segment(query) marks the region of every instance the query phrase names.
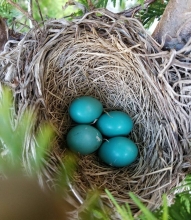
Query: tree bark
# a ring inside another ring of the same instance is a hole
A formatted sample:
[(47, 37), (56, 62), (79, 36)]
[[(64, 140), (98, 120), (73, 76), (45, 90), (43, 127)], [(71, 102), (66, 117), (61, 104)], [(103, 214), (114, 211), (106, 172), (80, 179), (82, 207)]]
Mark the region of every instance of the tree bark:
[(170, 0), (155, 30), (152, 35), (158, 43), (162, 44), (165, 49), (170, 49), (175, 48), (173, 49), (179, 50), (187, 43), (191, 35), (191, 0)]
[(6, 24), (6, 21), (2, 18), (0, 16), (0, 51), (3, 51), (4, 47), (4, 46), (8, 40), (8, 28)]

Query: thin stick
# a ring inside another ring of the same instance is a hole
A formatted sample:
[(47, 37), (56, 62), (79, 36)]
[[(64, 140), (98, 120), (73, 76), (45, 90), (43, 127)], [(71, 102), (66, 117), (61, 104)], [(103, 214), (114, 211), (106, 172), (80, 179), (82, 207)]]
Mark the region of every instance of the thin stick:
[[(122, 15), (126, 17), (133, 17), (136, 13), (140, 11), (141, 9), (146, 8), (151, 4), (157, 0), (146, 0), (143, 4), (143, 5), (141, 4), (131, 8), (127, 10), (123, 11), (119, 13), (116, 14)], [(144, 8), (143, 6), (144, 4)]]
[[(28, 12), (31, 17), (33, 17), (33, 11), (32, 4), (32, 0), (28, 0)], [(30, 28), (34, 27), (33, 26), (32, 22), (30, 19), (29, 22)]]
[(39, 2), (38, 0), (35, 0), (37, 5), (40, 16), (40, 17), (42, 21), (43, 23), (44, 21), (40, 7)]
[(7, 2), (16, 8), (30, 20), (31, 20), (33, 25), (35, 26), (37, 23), (32, 16), (33, 15), (31, 15), (24, 10), (16, 3), (11, 0), (7, 0)]

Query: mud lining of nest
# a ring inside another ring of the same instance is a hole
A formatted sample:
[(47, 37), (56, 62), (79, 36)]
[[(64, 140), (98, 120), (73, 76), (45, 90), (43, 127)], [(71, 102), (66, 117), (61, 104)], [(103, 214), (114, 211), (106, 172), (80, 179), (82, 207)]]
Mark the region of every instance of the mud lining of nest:
[[(104, 111), (115, 110), (121, 110), (126, 112), (132, 117), (134, 124), (133, 132), (128, 136), (137, 144), (139, 150), (139, 158), (131, 166), (118, 169), (107, 166), (100, 161), (96, 154), (78, 157), (78, 169), (74, 177), (75, 188), (84, 199), (89, 188), (95, 188), (103, 189), (102, 197), (106, 199), (105, 188), (109, 189), (118, 202), (131, 202), (128, 194), (131, 190), (150, 208), (154, 209), (161, 204), (161, 195), (177, 185), (186, 173), (190, 173), (190, 149), (189, 145), (191, 136), (191, 58), (189, 54), (185, 55), (191, 46), (187, 44), (181, 51), (162, 51), (159, 46), (147, 33), (141, 24), (134, 18), (117, 17), (104, 10), (97, 10), (89, 13), (73, 22), (69, 22), (63, 19), (47, 21), (41, 29), (33, 29), (19, 42), (8, 42), (4, 52), (0, 55), (1, 65), (1, 81), (9, 85), (14, 90), (16, 111), (18, 118), (27, 107), (31, 108), (38, 116), (37, 125), (46, 119), (51, 122), (58, 136), (52, 147), (53, 154), (60, 158), (65, 156), (66, 148), (65, 137), (69, 129), (74, 126), (68, 114), (68, 107), (74, 98), (84, 95), (91, 95), (101, 101), (104, 106)], [(47, 162), (47, 172), (45, 172), (49, 178), (57, 171), (52, 164)], [(34, 150), (32, 146), (24, 149), (24, 153), (33, 155)]]

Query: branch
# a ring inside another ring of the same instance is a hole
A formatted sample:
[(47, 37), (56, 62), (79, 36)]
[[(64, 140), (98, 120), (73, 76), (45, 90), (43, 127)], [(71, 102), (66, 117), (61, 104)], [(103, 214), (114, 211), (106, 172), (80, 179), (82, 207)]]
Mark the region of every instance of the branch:
[(184, 0), (178, 1), (174, 0), (170, 0), (167, 5), (163, 14), (152, 35), (152, 37), (165, 49), (169, 49), (167, 50), (174, 49), (179, 50), (184, 47), (184, 45), (188, 42), (191, 37), (191, 24), (190, 26), (191, 18), (191, 1), (189, 0)]
[(122, 15), (126, 17), (132, 17), (138, 12), (144, 8), (144, 9), (146, 8), (151, 4), (157, 0), (146, 0), (142, 6), (141, 4), (139, 5), (134, 7), (119, 13), (116, 14)]
[(3, 51), (4, 50), (4, 46), (8, 40), (8, 28), (4, 19), (0, 17), (0, 51)]
[(39, 2), (38, 0), (35, 0), (37, 5), (40, 16), (40, 17), (42, 21), (43, 23), (44, 21), (40, 7)]
[[(31, 17), (33, 17), (33, 11), (32, 4), (32, 0), (28, 0), (28, 12)], [(33, 26), (32, 22), (33, 21), (29, 20), (30, 28), (34, 27)]]
[(31, 15), (24, 10), (17, 4), (11, 0), (7, 0), (7, 2), (16, 8), (30, 20), (31, 20), (31, 21), (34, 26), (38, 24), (37, 23), (32, 16), (33, 15)]

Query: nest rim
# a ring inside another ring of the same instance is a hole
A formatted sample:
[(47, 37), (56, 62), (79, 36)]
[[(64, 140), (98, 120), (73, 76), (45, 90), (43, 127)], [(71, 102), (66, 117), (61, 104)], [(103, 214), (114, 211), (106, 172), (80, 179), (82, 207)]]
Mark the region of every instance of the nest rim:
[[(136, 131), (131, 137), (135, 140), (139, 147), (140, 158), (129, 167), (118, 169), (109, 167), (102, 164), (96, 159), (96, 155), (84, 156), (79, 162), (85, 176), (91, 175), (91, 181), (87, 177), (88, 186), (85, 190), (85, 183), (79, 177), (79, 172), (75, 178), (75, 186), (68, 183), (78, 201), (82, 204), (88, 188), (94, 188), (95, 179), (107, 174), (109, 180), (103, 179), (103, 182), (115, 183), (114, 189), (107, 187), (118, 202), (125, 202), (132, 203), (128, 195), (128, 191), (132, 190), (148, 207), (153, 209), (159, 206), (162, 193), (167, 192), (179, 183), (186, 173), (183, 168), (191, 168), (190, 162), (182, 160), (186, 152), (190, 152), (188, 143), (191, 124), (188, 119), (191, 95), (187, 87), (191, 80), (191, 75), (185, 61), (185, 54), (172, 51), (162, 51), (159, 46), (145, 30), (138, 20), (131, 18), (119, 17), (105, 10), (96, 10), (85, 14), (82, 18), (69, 22), (63, 19), (47, 21), (44, 28), (45, 32), (34, 30), (28, 33), (14, 49), (5, 53), (2, 60), (9, 63), (12, 55), (11, 68), (15, 70), (10, 77), (10, 69), (5, 70), (4, 80), (15, 92), (15, 98), (19, 101), (17, 115), (21, 114), (28, 107), (43, 113), (38, 119), (38, 123), (42, 120), (51, 120), (59, 138), (63, 139), (63, 124), (67, 122), (65, 127), (66, 131), (73, 125), (68, 115), (67, 109), (61, 110), (61, 106), (68, 108), (69, 104), (74, 97), (89, 94), (102, 100), (106, 110), (120, 109), (130, 114), (136, 126), (136, 130), (141, 131), (148, 129), (150, 135), (145, 135), (142, 141), (149, 142), (149, 147), (141, 147), (141, 139)], [(116, 191), (119, 182), (111, 177), (111, 173), (121, 178), (124, 185), (119, 186), (127, 191), (122, 197), (120, 191)], [(53, 161), (57, 158), (64, 157), (64, 151), (57, 145), (53, 150), (55, 155), (51, 157)], [(117, 98), (107, 94), (111, 91), (118, 91)], [(129, 98), (124, 99), (124, 94), (119, 93), (122, 90), (129, 93)], [(18, 85), (12, 85), (11, 80), (16, 76)], [(146, 116), (145, 128), (139, 124)], [(127, 172), (127, 168), (136, 170), (131, 175)], [(149, 125), (150, 119), (157, 118), (153, 125)], [(108, 201), (107, 195), (103, 192), (100, 196)], [(51, 163), (47, 165), (47, 169), (52, 174)], [(26, 62), (20, 63), (19, 58), (23, 60), (27, 57)], [(94, 170), (90, 165), (95, 159)], [(116, 99), (122, 101), (117, 106)], [(181, 81), (187, 80), (184, 87)], [(45, 170), (46, 175), (50, 178), (50, 174)], [(149, 140), (152, 134), (155, 140)], [(68, 94), (63, 92), (68, 88)], [(152, 128), (157, 128), (157, 131), (152, 131)], [(89, 165), (89, 170), (83, 167)], [(146, 184), (141, 188), (141, 182)], [(53, 115), (54, 107), (57, 112)], [(180, 68), (181, 74), (176, 70)], [(138, 185), (133, 188), (133, 183)], [(98, 12), (102, 16), (96, 16)], [(176, 156), (181, 162), (177, 162)], [(152, 170), (152, 164), (156, 169)], [(124, 178), (119, 172), (123, 172)], [(57, 121), (53, 122), (58, 115)], [(65, 94), (66, 99), (62, 101)], [(153, 182), (150, 186), (149, 181)], [(131, 98), (135, 100), (128, 101)], [(104, 86), (103, 90), (100, 85)], [(123, 182), (128, 179), (127, 183)], [(31, 50), (27, 49), (27, 45)]]

